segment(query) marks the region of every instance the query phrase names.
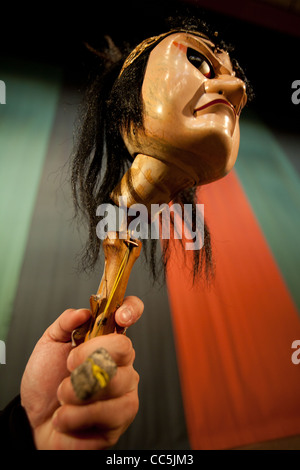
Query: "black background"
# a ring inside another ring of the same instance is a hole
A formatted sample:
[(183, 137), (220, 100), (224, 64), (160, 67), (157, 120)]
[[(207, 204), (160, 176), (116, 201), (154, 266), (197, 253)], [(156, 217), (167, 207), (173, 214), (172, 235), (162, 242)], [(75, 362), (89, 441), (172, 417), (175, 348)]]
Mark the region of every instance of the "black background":
[[(226, 2), (230, 7), (225, 15), (226, 7), (220, 2), (212, 2), (214, 11), (200, 6), (210, 2), (196, 1), (136, 1), (118, 2), (105, 0), (100, 2), (77, 2), (72, 4), (35, 3), (34, 9), (24, 4), (21, 12), (19, 6), (9, 8), (7, 12), (3, 10), (0, 55), (58, 65), (64, 69), (66, 81), (83, 86), (90, 66), (90, 56), (83, 43), (87, 42), (97, 49), (101, 47), (103, 36), (108, 33), (117, 44), (123, 41), (135, 44), (147, 37), (167, 30), (165, 20), (168, 16), (187, 15), (195, 14), (206, 20), (224, 39), (235, 46), (234, 55), (244, 69), (254, 89), (256, 99), (248, 106), (256, 109), (259, 113), (272, 127), (291, 132), (298, 132), (300, 107), (293, 104), (291, 100), (292, 90), (291, 85), (294, 80), (300, 79), (299, 62), (300, 40), (300, 16), (294, 11), (272, 6), (268, 3), (263, 3), (266, 8), (264, 19), (260, 11), (262, 1), (245, 2), (249, 9), (249, 16), (240, 14), (240, 2)], [(299, 26), (297, 35), (297, 21)]]

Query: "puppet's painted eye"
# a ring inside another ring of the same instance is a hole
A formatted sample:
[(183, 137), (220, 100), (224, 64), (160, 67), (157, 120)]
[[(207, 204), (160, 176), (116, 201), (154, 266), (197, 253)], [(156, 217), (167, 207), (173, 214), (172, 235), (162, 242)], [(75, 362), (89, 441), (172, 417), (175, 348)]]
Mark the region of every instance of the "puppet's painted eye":
[(209, 62), (202, 54), (195, 50), (191, 48), (187, 48), (187, 57), (190, 62), (207, 78), (213, 78), (215, 75), (214, 70), (212, 66)]

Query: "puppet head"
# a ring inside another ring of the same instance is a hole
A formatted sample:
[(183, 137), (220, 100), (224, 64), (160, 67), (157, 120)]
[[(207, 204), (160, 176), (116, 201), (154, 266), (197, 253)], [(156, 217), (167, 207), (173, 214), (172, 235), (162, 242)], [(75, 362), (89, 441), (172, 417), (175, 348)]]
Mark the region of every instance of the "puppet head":
[(233, 167), (237, 157), (239, 145), (239, 117), (247, 99), (245, 83), (236, 76), (228, 54), (223, 50), (218, 48), (203, 34), (196, 32), (171, 31), (156, 37), (150, 38), (141, 43), (129, 56), (122, 67), (121, 76), (147, 48), (152, 47), (145, 72), (141, 92), (143, 111), (143, 125), (137, 127), (131, 122), (120, 131), (130, 154), (135, 160), (131, 168), (112, 195), (116, 204), (120, 195), (127, 197), (128, 205), (139, 202), (149, 205), (153, 203), (169, 203), (174, 196), (183, 189), (212, 182), (226, 175)]
[[(195, 187), (212, 182), (226, 175), (234, 165), (239, 148), (239, 115), (246, 102), (246, 80), (238, 64), (231, 60), (225, 49), (216, 44), (198, 29), (179, 28), (148, 39), (139, 44), (127, 57), (121, 56), (116, 61), (108, 60), (108, 66), (98, 74), (88, 91), (80, 138), (74, 161), (72, 178), (75, 201), (88, 215), (90, 232), (88, 250), (90, 265), (94, 265), (98, 257), (100, 242), (96, 236), (96, 207), (113, 199), (117, 204), (119, 195), (127, 196), (129, 205), (135, 203), (170, 202), (191, 203), (195, 208)], [(211, 266), (211, 253), (209, 231), (205, 224), (204, 237), (204, 248), (194, 255), (197, 269), (206, 263)], [(152, 271), (156, 268), (152, 257)]]

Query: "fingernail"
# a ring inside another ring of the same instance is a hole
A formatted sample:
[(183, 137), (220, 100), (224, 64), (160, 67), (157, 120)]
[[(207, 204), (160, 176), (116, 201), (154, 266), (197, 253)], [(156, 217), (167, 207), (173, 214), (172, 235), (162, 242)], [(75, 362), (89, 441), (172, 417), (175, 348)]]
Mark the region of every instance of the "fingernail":
[(120, 317), (122, 322), (126, 324), (130, 322), (131, 321), (133, 316), (131, 310), (130, 310), (126, 307), (120, 309)]

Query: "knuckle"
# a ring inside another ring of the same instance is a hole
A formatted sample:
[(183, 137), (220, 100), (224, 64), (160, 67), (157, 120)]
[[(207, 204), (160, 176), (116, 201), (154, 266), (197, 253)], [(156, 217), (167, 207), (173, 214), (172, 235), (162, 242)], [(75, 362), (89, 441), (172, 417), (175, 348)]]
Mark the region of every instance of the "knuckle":
[(126, 402), (127, 410), (128, 414), (130, 418), (130, 421), (133, 420), (137, 413), (139, 408), (139, 400), (138, 395), (136, 392), (132, 392), (127, 395), (127, 404)]
[(117, 444), (118, 441), (120, 436), (121, 432), (112, 431), (108, 433), (107, 434), (105, 437), (106, 444), (105, 448), (110, 448)]
[(56, 430), (60, 430), (62, 427), (64, 423), (63, 422), (64, 413), (61, 412), (61, 409), (63, 408), (58, 408), (55, 412), (52, 419), (52, 423), (54, 427)]
[(118, 335), (118, 345), (119, 351), (118, 351), (121, 357), (126, 357), (131, 355), (133, 351), (133, 346), (131, 340), (126, 336), (122, 335)]
[(75, 365), (77, 361), (76, 359), (77, 355), (77, 351), (76, 349), (72, 349), (67, 359), (67, 367), (69, 371), (71, 371), (77, 366)]
[(132, 365), (134, 363), (136, 355), (136, 353), (134, 348), (132, 348), (132, 356), (131, 361), (132, 359)]
[(140, 380), (140, 376), (138, 372), (136, 370), (136, 376), (137, 386), (139, 384)]
[(136, 388), (138, 385), (140, 380), (140, 376), (136, 370), (134, 368), (133, 371), (133, 380)]
[(127, 336), (123, 335), (118, 335), (118, 336), (120, 343), (124, 349), (128, 348), (128, 351), (131, 347), (132, 349), (132, 343), (131, 341)]
[(84, 353), (84, 345), (85, 343), (82, 344), (72, 349), (67, 359), (67, 367), (69, 371), (72, 371), (78, 366), (85, 361), (87, 355), (85, 354)]
[(83, 343), (76, 347), (72, 349), (68, 357), (67, 362), (67, 366), (69, 371), (71, 371), (84, 362), (89, 355), (95, 350), (98, 348), (99, 336), (98, 338), (94, 338), (88, 341)]

